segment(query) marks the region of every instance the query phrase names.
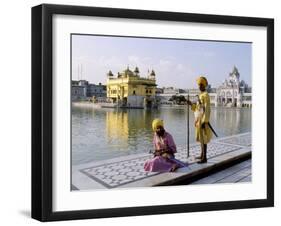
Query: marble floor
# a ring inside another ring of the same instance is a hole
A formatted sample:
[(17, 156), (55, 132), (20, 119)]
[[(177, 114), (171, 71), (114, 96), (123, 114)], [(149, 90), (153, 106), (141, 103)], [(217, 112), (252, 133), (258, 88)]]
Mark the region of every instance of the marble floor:
[[(141, 186), (144, 180), (143, 186), (153, 186), (153, 183), (157, 184), (157, 180), (163, 182), (163, 173), (155, 172), (146, 172), (143, 168), (144, 162), (153, 156), (150, 154), (140, 154), (142, 155), (128, 156), (99, 162), (95, 162), (73, 167), (72, 170), (72, 190), (96, 189), (101, 188), (109, 189), (112, 188), (123, 187), (127, 185), (131, 186), (135, 184)], [(208, 158), (208, 164), (199, 167), (198, 170), (205, 166), (210, 168), (210, 164), (216, 164), (227, 156), (232, 157), (235, 153), (239, 153), (244, 150), (251, 151), (251, 133), (244, 133), (236, 135), (217, 139), (215, 139), (208, 144), (208, 150), (207, 154)], [(179, 172), (189, 173), (192, 168), (196, 168), (195, 157), (200, 155), (200, 144), (190, 145), (189, 156), (188, 158), (186, 147), (178, 147), (178, 153), (176, 153), (176, 158), (190, 165), (185, 170), (180, 169)], [(177, 172), (173, 173), (164, 173), (165, 175), (170, 174), (175, 174), (167, 176), (167, 180), (177, 177)], [(146, 179), (150, 178), (150, 180)], [(149, 183), (145, 182), (149, 181)]]

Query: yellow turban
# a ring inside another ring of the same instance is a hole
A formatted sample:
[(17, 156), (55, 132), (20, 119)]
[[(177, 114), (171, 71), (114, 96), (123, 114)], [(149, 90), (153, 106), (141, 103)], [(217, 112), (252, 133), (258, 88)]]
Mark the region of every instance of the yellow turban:
[(198, 85), (202, 84), (205, 88), (208, 84), (208, 82), (206, 78), (202, 76), (201, 76), (196, 80)]
[(154, 132), (156, 131), (157, 127), (161, 126), (164, 127), (164, 125), (163, 120), (159, 119), (154, 119), (152, 123), (152, 128)]

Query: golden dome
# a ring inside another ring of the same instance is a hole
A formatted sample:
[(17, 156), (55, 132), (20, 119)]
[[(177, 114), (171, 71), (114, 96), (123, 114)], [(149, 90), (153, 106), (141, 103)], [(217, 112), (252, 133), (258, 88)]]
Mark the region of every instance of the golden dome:
[(129, 68), (128, 66), (127, 69), (122, 72), (122, 75), (127, 76), (134, 76), (133, 70), (132, 72)]

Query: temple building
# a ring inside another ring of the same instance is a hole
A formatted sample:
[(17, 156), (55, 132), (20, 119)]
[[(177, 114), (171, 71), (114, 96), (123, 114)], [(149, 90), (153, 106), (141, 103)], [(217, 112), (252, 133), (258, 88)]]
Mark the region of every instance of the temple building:
[[(240, 74), (236, 66), (234, 66), (232, 71), (229, 74), (227, 78), (223, 81), (221, 85), (216, 88), (213, 88), (210, 83), (207, 87), (207, 90), (209, 94), (210, 98), (211, 105), (215, 106), (236, 107), (252, 107), (252, 92), (251, 87), (248, 86), (244, 80), (240, 80)], [(170, 100), (173, 95), (179, 96), (183, 96), (187, 99), (188, 94), (191, 101), (196, 102), (200, 93), (198, 88), (189, 89), (187, 90), (182, 90), (174, 88), (168, 87), (170, 88), (162, 88), (161, 93), (158, 87), (157, 98), (161, 104), (172, 104)], [(185, 91), (181, 93), (180, 91)]]
[(107, 77), (107, 98), (111, 100), (113, 103), (117, 103), (118, 107), (137, 108), (148, 108), (157, 107), (157, 102), (155, 97), (156, 91), (156, 84), (155, 73), (153, 69), (146, 77), (141, 77), (137, 66), (134, 71), (131, 71), (128, 66), (127, 69), (120, 73), (115, 76), (111, 71), (108, 72)]
[(251, 107), (252, 103), (252, 97), (251, 88), (246, 84), (244, 80), (240, 80), (240, 74), (236, 66), (234, 66), (232, 72), (229, 73), (229, 75), (217, 89), (217, 100), (216, 100), (218, 105), (233, 107), (245, 107), (243, 106)]

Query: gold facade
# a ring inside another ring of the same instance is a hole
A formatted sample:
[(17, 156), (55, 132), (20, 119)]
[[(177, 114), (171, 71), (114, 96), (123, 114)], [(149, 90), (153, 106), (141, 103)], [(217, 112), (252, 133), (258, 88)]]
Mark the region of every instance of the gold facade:
[(121, 101), (125, 100), (130, 96), (140, 96), (148, 98), (153, 98), (155, 97), (156, 89), (156, 85), (155, 74), (153, 70), (152, 71), (146, 78), (144, 77), (140, 77), (138, 70), (138, 68), (136, 68), (134, 72), (130, 70), (127, 68), (126, 70), (121, 73), (119, 73), (115, 78), (114, 76), (111, 72), (111, 70), (108, 74), (107, 85), (107, 97), (111, 99), (115, 102), (120, 100)]

